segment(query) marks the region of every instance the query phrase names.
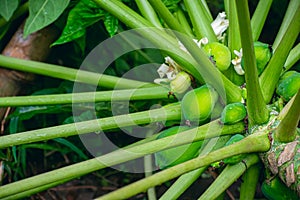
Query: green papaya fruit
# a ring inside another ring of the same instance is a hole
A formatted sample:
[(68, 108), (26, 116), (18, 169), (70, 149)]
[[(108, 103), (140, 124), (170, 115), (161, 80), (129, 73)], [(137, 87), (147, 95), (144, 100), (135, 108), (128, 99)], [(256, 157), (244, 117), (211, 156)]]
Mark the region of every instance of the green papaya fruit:
[(282, 75), (279, 81), (277, 86), (276, 93), (284, 99), (284, 101), (289, 101), (297, 92), (300, 88), (300, 73), (295, 71), (288, 71)]
[(275, 178), (270, 181), (264, 181), (261, 187), (262, 192), (267, 199), (270, 200), (298, 200), (297, 194), (289, 188), (276, 176)]
[(245, 106), (243, 103), (239, 103), (239, 102), (237, 103), (233, 103), (226, 105), (221, 114), (221, 119), (220, 119), (223, 124), (233, 124), (238, 122), (242, 120), (246, 117), (247, 113)]
[(190, 75), (183, 71), (182, 71), (177, 74), (175, 79), (170, 82), (170, 88), (171, 92), (177, 94), (181, 94), (185, 92), (191, 85), (191, 80)]
[[(255, 41), (253, 45), (254, 45), (254, 51), (256, 59), (256, 62), (258, 73), (259, 76), (263, 71), (270, 59), (272, 55), (272, 49), (271, 49), (269, 44), (264, 43), (257, 41)], [(242, 59), (242, 68), (244, 68), (244, 59)]]
[(216, 90), (207, 84), (200, 87), (190, 91), (185, 94), (181, 102), (181, 106), (184, 118), (187, 120), (197, 122), (201, 122), (209, 118), (216, 103), (218, 99), (218, 93), (215, 91)]
[[(226, 164), (235, 164), (241, 161), (242, 161), (245, 156), (244, 154), (239, 154), (241, 155), (236, 155), (225, 159), (222, 161)], [(226, 146), (228, 146), (237, 142), (245, 138), (243, 135), (239, 134), (234, 134), (236, 135), (233, 135), (225, 145)]]
[(272, 49), (271, 49), (269, 44), (264, 43), (257, 41), (255, 41), (254, 44), (254, 48), (256, 60), (256, 62), (259, 76), (261, 74), (269, 61), (272, 55)]
[[(202, 145), (203, 141), (198, 141), (190, 144), (183, 145), (158, 152), (154, 154), (155, 160), (156, 165), (161, 169), (162, 169), (176, 165), (191, 159), (195, 157), (198, 153), (198, 151)], [(163, 138), (169, 136), (191, 129), (191, 127), (185, 126), (177, 126), (170, 128), (163, 131), (158, 135), (157, 139)]]
[(228, 69), (231, 63), (231, 55), (230, 51), (228, 47), (220, 43), (216, 42), (211, 42), (213, 43), (209, 43), (203, 47), (203, 49), (208, 55), (212, 57), (212, 58), (215, 62), (216, 65), (219, 70), (224, 71)]

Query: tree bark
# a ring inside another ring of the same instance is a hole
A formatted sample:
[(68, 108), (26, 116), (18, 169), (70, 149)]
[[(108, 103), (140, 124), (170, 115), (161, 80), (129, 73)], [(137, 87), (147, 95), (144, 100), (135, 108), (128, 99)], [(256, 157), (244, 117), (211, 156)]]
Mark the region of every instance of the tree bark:
[[(50, 52), (50, 44), (58, 37), (58, 33), (57, 29), (52, 26), (49, 26), (41, 30), (31, 34), (26, 38), (23, 37), (23, 33), (24, 23), (22, 24), (15, 33), (12, 37), (10, 41), (4, 49), (2, 53), (3, 55), (18, 58), (28, 60), (45, 61)], [(34, 74), (0, 68), (0, 97), (9, 96), (14, 96), (20, 93), (24, 84), (28, 83), (34, 79)], [(0, 121), (2, 121), (6, 110), (5, 108), (0, 108)]]

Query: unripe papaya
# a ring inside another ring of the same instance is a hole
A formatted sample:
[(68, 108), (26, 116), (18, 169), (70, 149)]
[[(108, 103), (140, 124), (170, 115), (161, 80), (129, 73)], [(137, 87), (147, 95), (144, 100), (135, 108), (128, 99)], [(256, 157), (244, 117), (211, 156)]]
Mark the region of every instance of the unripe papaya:
[(219, 70), (224, 71), (228, 69), (231, 63), (231, 54), (229, 48), (222, 44), (217, 42), (211, 42), (213, 43), (209, 43), (203, 47), (203, 49), (208, 55), (212, 57), (212, 58), (215, 62), (216, 65)]
[(204, 85), (200, 87), (190, 91), (185, 94), (181, 102), (182, 111), (185, 119), (190, 121), (201, 122), (209, 118), (216, 103), (218, 99), (218, 94), (215, 90), (215, 89), (208, 85)]
[(271, 49), (269, 44), (264, 43), (257, 41), (255, 41), (254, 44), (254, 49), (255, 53), (256, 61), (258, 72), (258, 74), (261, 74), (265, 67), (269, 61), (272, 55)]
[(183, 71), (182, 71), (177, 74), (175, 79), (170, 82), (170, 88), (171, 92), (177, 94), (181, 94), (185, 92), (191, 85), (191, 80), (190, 75)]
[(296, 94), (300, 87), (300, 73), (295, 71), (288, 71), (282, 75), (278, 83), (277, 90), (276, 88), (276, 93), (280, 96), (286, 101), (288, 101)]
[[(269, 44), (264, 43), (257, 41), (255, 41), (253, 45), (254, 45), (254, 51), (256, 59), (256, 62), (258, 73), (259, 76), (263, 71), (270, 59), (272, 55), (272, 49), (271, 49)], [(242, 59), (242, 66), (244, 69), (244, 59)]]
[(239, 103), (233, 103), (226, 105), (221, 114), (221, 122), (224, 124), (233, 124), (238, 122), (242, 120), (246, 117), (247, 113), (246, 109), (243, 103)]
[[(239, 154), (241, 155), (236, 155), (225, 159), (222, 161), (226, 164), (235, 164), (241, 161), (242, 161), (245, 156), (245, 154)], [(239, 134), (234, 134), (236, 135), (233, 135), (225, 145), (226, 146), (228, 146), (237, 142), (245, 138), (243, 135)]]
[[(183, 145), (158, 152), (154, 154), (155, 158), (156, 165), (161, 169), (162, 169), (176, 165), (191, 159), (195, 157), (197, 154), (201, 146), (203, 141), (199, 141), (189, 144)], [(177, 133), (185, 131), (192, 128), (185, 126), (177, 126), (165, 130), (160, 133), (157, 138), (158, 139), (177, 134)]]
[(269, 181), (264, 181), (261, 187), (261, 189), (265, 197), (269, 200), (297, 200), (298, 198), (296, 193), (289, 188), (276, 176), (275, 178)]

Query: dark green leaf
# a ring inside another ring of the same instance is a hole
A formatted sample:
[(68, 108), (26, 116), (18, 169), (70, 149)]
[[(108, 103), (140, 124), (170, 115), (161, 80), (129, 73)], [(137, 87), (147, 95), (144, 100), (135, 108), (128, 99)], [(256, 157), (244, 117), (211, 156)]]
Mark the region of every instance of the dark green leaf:
[(55, 0), (57, 1), (51, 0), (29, 0), (29, 17), (26, 21), (24, 29), (24, 37), (27, 37), (29, 34), (39, 30), (45, 27), (55, 21), (63, 12), (68, 5), (70, 0)]
[(106, 29), (111, 37), (115, 35), (117, 33), (118, 29), (118, 19), (110, 14), (107, 13), (105, 16), (104, 23)]
[(77, 116), (71, 116), (65, 119), (63, 123), (63, 124), (67, 124), (77, 122), (85, 121), (95, 119), (95, 115), (92, 111), (88, 110), (84, 112), (81, 115)]
[(90, 26), (99, 21), (99, 20), (104, 18), (104, 11), (103, 11), (92, 1), (86, 0), (82, 0), (69, 12), (67, 23), (60, 38), (51, 45), (57, 45), (67, 43), (85, 36), (86, 32), (86, 28)]
[(38, 114), (56, 114), (64, 112), (69, 110), (64, 108), (63, 106), (58, 105), (56, 106), (34, 106), (20, 107), (16, 109), (16, 111), (9, 117), (17, 117), (17, 115), (20, 119), (21, 120), (26, 120), (30, 119), (34, 116)]
[(72, 150), (77, 153), (80, 157), (84, 159), (88, 159), (88, 157), (76, 146), (74, 144), (63, 138), (57, 138), (53, 140), (59, 143), (64, 145)]
[(35, 143), (31, 144), (27, 144), (20, 146), (24, 149), (33, 148), (31, 149), (35, 148), (33, 149), (39, 149), (51, 151), (57, 151), (61, 153), (65, 153), (64, 154), (71, 152), (69, 150), (63, 149), (62, 148), (51, 145), (44, 143)]
[(0, 14), (6, 21), (10, 21), (9, 20), (13, 14), (16, 9), (17, 9), (19, 2), (19, 0), (0, 0), (1, 9), (0, 10)]

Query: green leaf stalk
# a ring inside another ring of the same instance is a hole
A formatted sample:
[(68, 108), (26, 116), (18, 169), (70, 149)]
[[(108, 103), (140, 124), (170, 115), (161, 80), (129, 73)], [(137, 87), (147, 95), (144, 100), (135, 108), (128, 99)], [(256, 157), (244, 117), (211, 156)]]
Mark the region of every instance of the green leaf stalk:
[(279, 117), (280, 122), (275, 132), (275, 137), (274, 139), (279, 142), (284, 142), (286, 143), (291, 142), (296, 139), (297, 134), (296, 130), (300, 119), (300, 91), (299, 89), (294, 99), (289, 100), (292, 102), (288, 109), (283, 111)]
[(66, 80), (73, 81), (90, 84), (92, 85), (96, 85), (108, 88), (114, 88), (117, 84), (120, 89), (136, 88), (141, 87), (147, 87), (158, 86), (155, 84), (142, 82), (108, 75), (95, 73), (87, 71), (74, 69), (67, 67), (60, 66), (52, 64), (50, 64), (34, 61), (26, 60), (0, 55), (0, 65), (3, 67), (15, 70), (23, 71), (55, 78)]
[(208, 12), (204, 5), (203, 5), (201, 1), (194, 1), (184, 0), (184, 4), (187, 10), (191, 20), (195, 34), (197, 37), (197, 39), (202, 39), (200, 38), (207, 37), (210, 43), (211, 42), (216, 42), (217, 38), (211, 26), (211, 22), (212, 22), (209, 17), (210, 12)]
[[(0, 198), (8, 197), (27, 190), (31, 190), (42, 185), (46, 186), (47, 185), (53, 187), (52, 183), (60, 183), (64, 180), (70, 180), (91, 172), (122, 163), (134, 159), (169, 148), (201, 140), (224, 135), (233, 134), (244, 130), (244, 124), (240, 123), (233, 125), (226, 125), (222, 127), (217, 120), (196, 128), (171, 136), (148, 142), (141, 145), (135, 145), (109, 153), (99, 157), (48, 172), (28, 178), (12, 183), (0, 187)], [(243, 148), (251, 151), (262, 151), (267, 147), (265, 143), (262, 149), (262, 144), (265, 141), (259, 136), (253, 139), (250, 139), (246, 145), (251, 145), (251, 148)], [(208, 160), (210, 160), (216, 153), (214, 153)], [(258, 145), (252, 145), (252, 142)], [(236, 151), (238, 147), (232, 150)], [(203, 163), (208, 165), (207, 161)], [(231, 154), (236, 153), (231, 151)], [(153, 184), (148, 187), (154, 186)], [(207, 134), (209, 130), (211, 132)], [(224, 154), (230, 156), (230, 154)], [(235, 152), (239, 153), (239, 151)]]
[(168, 95), (169, 89), (164, 87), (158, 86), (156, 87), (146, 88), (132, 89), (116, 90), (106, 91), (90, 92), (76, 93), (64, 94), (42, 95), (27, 96), (5, 97), (0, 97), (0, 106), (4, 107), (5, 106), (30, 106), (45, 105), (66, 104), (79, 103), (111, 101), (136, 100), (164, 99), (168, 99)]
[(250, 17), (248, 5), (248, 0), (236, 0), (237, 11), (242, 45), (243, 51), (244, 57), (243, 55), (244, 63), (245, 77), (247, 92), (247, 105), (248, 117), (250, 124), (250, 126), (258, 124), (262, 124), (267, 122), (269, 117), (269, 113), (260, 88), (258, 77), (258, 73), (256, 65), (256, 61), (254, 51), (252, 35), (251, 27), (250, 22)]
[(254, 199), (256, 190), (257, 188), (257, 184), (259, 180), (260, 173), (261, 167), (259, 163), (256, 164), (251, 166), (248, 166), (247, 164), (247, 168), (248, 168), (242, 177), (242, 182), (240, 190), (240, 200), (249, 200)]
[(17, 133), (15, 134), (3, 136), (1, 138), (0, 148), (5, 148), (11, 146), (41, 141), (47, 140), (55, 138), (72, 136), (74, 135), (94, 132), (98, 131), (102, 131), (111, 129), (121, 127), (131, 126), (139, 124), (146, 124), (152, 122), (158, 122), (166, 120), (181, 120), (181, 109), (180, 104), (176, 103), (162, 108), (129, 114), (127, 114), (110, 117), (69, 124), (51, 127), (35, 130)]
[(268, 64), (263, 72), (260, 77), (260, 83), (264, 98), (266, 103), (269, 103), (273, 95), (275, 88), (283, 69), (286, 60), (291, 49), (299, 34), (300, 30), (300, 20), (298, 20), (300, 17), (300, 2), (299, 5), (294, 9), (298, 9), (297, 10), (292, 17), (291, 21), (288, 25), (286, 30), (275, 51)]
[(240, 141), (229, 146), (224, 147), (220, 149), (209, 153), (203, 156), (200, 156), (196, 158), (177, 165), (160, 172), (156, 173), (156, 174), (138, 181), (108, 194), (101, 197), (97, 198), (97, 200), (113, 199), (128, 198), (139, 193), (144, 191), (148, 188), (157, 185), (159, 185), (167, 181), (177, 177), (183, 174), (198, 168), (203, 167), (209, 164), (223, 159), (227, 157), (244, 153), (248, 153), (266, 151), (270, 148), (270, 143), (267, 135), (268, 133), (267, 131), (255, 133)]

